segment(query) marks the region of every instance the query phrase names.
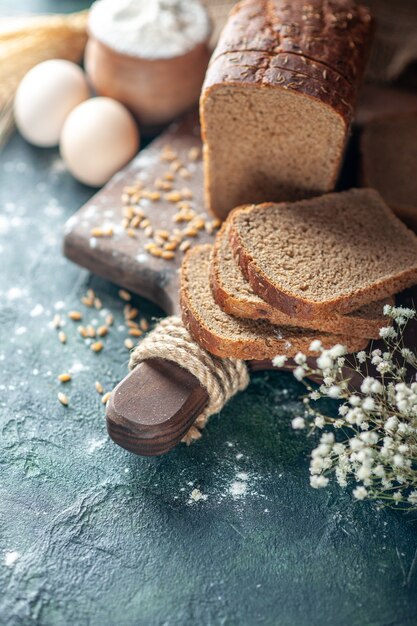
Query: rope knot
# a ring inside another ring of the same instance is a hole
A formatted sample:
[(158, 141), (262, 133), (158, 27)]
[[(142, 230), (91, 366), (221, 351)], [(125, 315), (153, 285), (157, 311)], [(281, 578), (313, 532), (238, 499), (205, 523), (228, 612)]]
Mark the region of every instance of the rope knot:
[(235, 359), (221, 359), (212, 355), (194, 341), (179, 316), (171, 316), (164, 319), (145, 337), (131, 353), (129, 368), (133, 369), (142, 361), (154, 358), (162, 358), (173, 362), (181, 366), (195, 376), (206, 390), (209, 398), (207, 405), (183, 439), (187, 444), (201, 437), (200, 429), (204, 428), (210, 416), (220, 411), (231, 397), (239, 391), (244, 390), (249, 383), (249, 375), (247, 367), (243, 360)]

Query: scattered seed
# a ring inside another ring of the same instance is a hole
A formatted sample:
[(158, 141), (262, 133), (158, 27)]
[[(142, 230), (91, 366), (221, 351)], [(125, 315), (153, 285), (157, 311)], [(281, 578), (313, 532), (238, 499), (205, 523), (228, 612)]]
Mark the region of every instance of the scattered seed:
[(179, 247), (180, 251), (184, 252), (188, 250), (190, 248), (191, 244), (192, 243), (188, 240), (186, 240), (182, 242)]
[(132, 320), (137, 317), (137, 316), (139, 312), (137, 308), (135, 308), (128, 306), (130, 307), (125, 307), (124, 311), (124, 315), (126, 320)]
[(63, 373), (58, 376), (58, 380), (63, 383), (65, 383), (71, 381), (72, 376), (68, 373)]
[(130, 226), (132, 229), (136, 229), (141, 225), (142, 219), (141, 217), (136, 215), (137, 216), (134, 216), (130, 223)]
[(65, 344), (67, 342), (67, 338), (66, 334), (62, 331), (61, 330), (58, 334), (59, 341), (63, 344)]
[(142, 318), (139, 323), (140, 327), (143, 331), (147, 331), (149, 329), (149, 325), (148, 321), (144, 318)]
[(87, 297), (89, 296), (85, 296), (81, 298), (82, 305), (83, 304), (88, 307), (91, 308), (94, 306), (94, 299)]
[(138, 328), (130, 328), (128, 332), (130, 333), (128, 334), (135, 337), (139, 337), (142, 336), (143, 332), (143, 331)]
[(162, 250), (156, 246), (155, 246), (150, 249), (149, 248), (149, 253), (153, 256), (157, 257), (161, 257), (162, 255)]
[(185, 168), (181, 168), (178, 173), (179, 173), (180, 177), (184, 179), (188, 179), (191, 178), (191, 175), (189, 171)]
[(101, 400), (101, 401), (103, 404), (107, 404), (111, 396), (111, 392), (109, 391), (104, 394)]
[(145, 236), (150, 237), (153, 235), (153, 230), (152, 226), (147, 226), (149, 227), (146, 227), (144, 232), (145, 234)]
[(61, 317), (59, 314), (55, 314), (53, 318), (52, 323), (53, 328), (57, 329), (60, 328), (61, 324)]
[(129, 350), (133, 349), (134, 345), (132, 339), (128, 338), (126, 340), (125, 338), (124, 344), (125, 348)]
[(112, 325), (114, 321), (113, 315), (110, 313), (106, 315), (105, 322), (107, 326), (112, 326)]
[(221, 227), (222, 221), (221, 222), (220, 218), (215, 218), (212, 222), (213, 228), (215, 228), (216, 229)]
[(200, 150), (198, 147), (194, 147), (190, 149), (188, 153), (188, 158), (192, 161), (197, 161), (200, 157)]
[(82, 319), (82, 315), (81, 312), (77, 311), (71, 311), (68, 313), (68, 317), (72, 320), (75, 321), (79, 321)]
[(110, 226), (108, 229), (96, 228), (98, 227), (91, 229), (90, 233), (92, 237), (100, 238), (101, 237), (111, 237), (113, 234), (113, 230)]
[(100, 382), (98, 381), (96, 381), (95, 384), (95, 388), (96, 390), (100, 395), (104, 393), (104, 389)]
[(107, 335), (109, 330), (107, 326), (105, 325), (101, 325), (97, 330), (97, 334), (99, 337), (103, 337)]
[(58, 394), (58, 399), (60, 403), (64, 406), (68, 406), (69, 402), (69, 399), (64, 393), (60, 392)]
[(164, 244), (164, 249), (170, 251), (176, 250), (176, 249), (178, 246), (178, 241), (174, 240), (172, 240)]
[(161, 254), (161, 257), (166, 260), (170, 260), (174, 259), (175, 255), (175, 254), (173, 251), (163, 250)]
[(88, 325), (86, 328), (87, 337), (94, 338), (96, 337), (96, 332), (95, 328), (91, 325)]
[(86, 338), (88, 336), (87, 329), (83, 326), (79, 326), (78, 329), (79, 334), (84, 338)]
[(171, 161), (170, 167), (171, 171), (176, 172), (182, 167), (182, 164), (180, 160), (176, 160), (172, 162)]
[(192, 199), (193, 197), (193, 192), (188, 188), (185, 188), (181, 189), (180, 193), (183, 199)]
[(102, 302), (100, 298), (96, 297), (94, 299), (94, 307), (98, 310), (100, 310), (102, 307)]
[(170, 202), (176, 203), (177, 202), (181, 201), (182, 197), (181, 193), (178, 191), (171, 191), (170, 193), (167, 193), (164, 195), (164, 199)]
[(127, 231), (126, 231), (128, 236), (132, 238), (136, 238), (136, 234), (134, 229), (128, 228)]
[(98, 341), (91, 344), (90, 349), (94, 352), (98, 353), (99, 352), (103, 349), (104, 346), (102, 342), (100, 341)]
[(138, 323), (132, 320), (128, 320), (127, 319), (126, 324), (129, 328), (139, 328), (139, 327)]
[(149, 219), (145, 219), (141, 221), (140, 227), (141, 229), (145, 229), (151, 225), (151, 223)]
[(119, 297), (123, 300), (127, 302), (131, 300), (131, 294), (127, 291), (123, 289), (120, 289), (118, 293)]
[(160, 192), (156, 191), (153, 191), (149, 193), (148, 196), (151, 201), (157, 201), (161, 199), (161, 195)]

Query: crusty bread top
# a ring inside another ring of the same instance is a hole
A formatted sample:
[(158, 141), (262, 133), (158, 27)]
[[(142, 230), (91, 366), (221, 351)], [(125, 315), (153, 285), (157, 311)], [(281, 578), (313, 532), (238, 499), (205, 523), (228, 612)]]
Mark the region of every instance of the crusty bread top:
[(274, 56), (280, 53), (300, 55), (315, 60), (332, 69), (337, 71), (352, 84), (360, 82), (364, 69), (372, 28), (372, 18), (368, 8), (358, 4), (353, 0), (265, 0), (243, 0), (233, 8), (214, 53), (213, 60), (226, 52), (257, 51), (270, 53)]
[(393, 305), (395, 301), (393, 297), (366, 305), (362, 308), (345, 315), (334, 312), (331, 316), (312, 320), (301, 320), (284, 313), (259, 297), (245, 279), (234, 257), (229, 241), (230, 222), (226, 220), (217, 235), (213, 248), (211, 264), (211, 284), (214, 298), (221, 308), (227, 313), (249, 319), (265, 319), (276, 325), (300, 326), (338, 334), (348, 334), (359, 337), (379, 338), (379, 329), (387, 324), (387, 319), (383, 314), (383, 309), (386, 304)]
[(245, 277), (258, 295), (287, 314), (307, 319), (328, 315), (335, 311), (347, 313), (373, 301), (382, 299), (417, 283), (417, 237), (395, 216), (376, 191), (369, 189), (353, 189), (347, 192), (327, 194), (318, 198), (291, 203), (253, 205), (236, 209), (230, 216), (230, 241)]
[(368, 123), (364, 128), (361, 140), (362, 164), (363, 176), (365, 184), (378, 190), (386, 202), (394, 209), (414, 209), (417, 217), (417, 112), (386, 117)]
[(191, 248), (184, 258), (181, 270), (181, 304), (183, 320), (194, 339), (210, 352), (222, 358), (269, 359), (278, 354), (293, 356), (299, 351), (308, 353), (310, 344), (313, 339), (320, 339), (327, 348), (341, 342), (351, 351), (360, 350), (366, 346), (368, 340), (364, 339), (321, 333), (311, 330), (274, 326), (265, 321), (244, 320), (228, 315), (222, 311), (213, 298), (209, 281), (211, 246), (208, 244)]

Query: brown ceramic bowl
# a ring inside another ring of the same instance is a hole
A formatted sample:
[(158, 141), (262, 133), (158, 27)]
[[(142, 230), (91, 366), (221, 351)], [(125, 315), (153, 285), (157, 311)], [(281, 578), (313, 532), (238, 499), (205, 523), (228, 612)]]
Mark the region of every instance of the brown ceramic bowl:
[(114, 50), (90, 34), (85, 53), (85, 68), (90, 81), (97, 94), (113, 98), (124, 104), (135, 116), (142, 125), (154, 126), (168, 122), (186, 110), (198, 100), (210, 56), (208, 41), (200, 43), (188, 52), (176, 57), (151, 60), (136, 56), (131, 56)]

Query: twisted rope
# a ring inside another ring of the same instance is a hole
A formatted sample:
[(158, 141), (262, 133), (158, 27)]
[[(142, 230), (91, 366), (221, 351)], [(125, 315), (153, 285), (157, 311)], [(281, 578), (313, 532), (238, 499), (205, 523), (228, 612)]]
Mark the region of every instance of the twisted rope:
[(201, 434), (200, 430), (206, 425), (208, 419), (211, 415), (219, 412), (233, 395), (246, 388), (249, 382), (249, 376), (247, 366), (243, 360), (233, 359), (221, 359), (212, 355), (196, 343), (191, 336), (179, 317), (171, 316), (162, 320), (138, 345), (131, 353), (129, 368), (132, 369), (145, 360), (155, 358), (162, 358), (173, 362), (181, 366), (195, 376), (206, 390), (209, 398), (207, 405), (183, 439), (187, 443), (199, 438)]

